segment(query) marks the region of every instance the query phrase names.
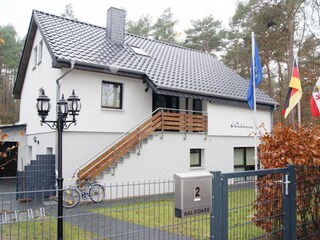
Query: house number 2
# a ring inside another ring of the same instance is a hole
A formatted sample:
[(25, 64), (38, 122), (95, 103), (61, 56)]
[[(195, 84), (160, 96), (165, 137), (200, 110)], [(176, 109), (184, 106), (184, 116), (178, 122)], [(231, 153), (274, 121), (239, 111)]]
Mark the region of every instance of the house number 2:
[(201, 200), (200, 195), (200, 186), (199, 188), (198, 186), (194, 188), (194, 201), (200, 201)]

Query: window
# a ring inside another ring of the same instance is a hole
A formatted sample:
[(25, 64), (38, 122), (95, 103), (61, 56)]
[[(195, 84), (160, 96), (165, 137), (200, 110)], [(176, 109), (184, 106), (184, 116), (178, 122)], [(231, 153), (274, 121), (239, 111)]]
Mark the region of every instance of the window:
[(39, 43), (38, 57), (38, 61), (37, 64), (39, 65), (40, 64), (42, 60), (43, 46), (43, 41), (42, 39)]
[(53, 154), (53, 148), (51, 147), (47, 147), (46, 150), (46, 154), (50, 154), (49, 155)]
[(145, 56), (149, 56), (149, 54), (145, 52), (142, 48), (135, 46), (129, 45), (132, 50), (137, 54)]
[(196, 111), (202, 111), (202, 100), (198, 99), (194, 99), (193, 102), (193, 110)]
[(190, 167), (200, 167), (202, 166), (201, 157), (202, 153), (201, 155), (201, 149), (190, 149)]
[(122, 84), (120, 83), (109, 82), (103, 81), (102, 84), (101, 104), (101, 105), (103, 108), (122, 109)]
[[(242, 171), (253, 170), (255, 169), (254, 154), (254, 148), (252, 147), (249, 147), (245, 148), (234, 148), (234, 171), (237, 172)], [(247, 179), (243, 179), (245, 180), (249, 180), (249, 178)]]
[(37, 45), (35, 48), (34, 46), (33, 55), (34, 55), (33, 58), (34, 58), (33, 61), (33, 69), (35, 69), (37, 64), (37, 58), (38, 50)]

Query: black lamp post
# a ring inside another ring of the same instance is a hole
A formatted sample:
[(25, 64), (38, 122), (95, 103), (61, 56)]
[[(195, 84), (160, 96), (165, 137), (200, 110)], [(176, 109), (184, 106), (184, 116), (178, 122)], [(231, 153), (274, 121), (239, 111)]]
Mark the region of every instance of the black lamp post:
[[(62, 195), (63, 188), (62, 165), (62, 133), (64, 129), (68, 129), (71, 124), (76, 124), (76, 117), (79, 113), (81, 108), (80, 98), (76, 96), (74, 90), (73, 91), (71, 96), (65, 101), (63, 93), (61, 99), (57, 103), (57, 119), (54, 121), (50, 121), (46, 120), (50, 110), (50, 99), (45, 94), (44, 89), (40, 89), (40, 94), (37, 100), (37, 105), (38, 114), (41, 118), (41, 125), (44, 123), (54, 130), (57, 130), (58, 134), (58, 176), (57, 180), (58, 190), (58, 211), (57, 234), (57, 239), (62, 240), (63, 238), (63, 193)], [(68, 114), (73, 118), (71, 120), (67, 120)]]

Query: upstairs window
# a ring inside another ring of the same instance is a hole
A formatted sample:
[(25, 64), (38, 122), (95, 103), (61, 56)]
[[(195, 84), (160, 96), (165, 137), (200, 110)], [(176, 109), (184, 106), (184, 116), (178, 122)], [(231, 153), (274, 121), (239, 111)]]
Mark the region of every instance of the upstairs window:
[(39, 43), (38, 55), (37, 64), (39, 65), (40, 64), (42, 60), (43, 50), (43, 41), (42, 39)]
[(38, 52), (38, 48), (39, 47), (35, 46), (33, 52), (33, 69), (35, 69), (37, 64), (37, 58)]
[(101, 104), (102, 108), (118, 109), (122, 109), (122, 84), (120, 83), (111, 82), (103, 81), (102, 83)]

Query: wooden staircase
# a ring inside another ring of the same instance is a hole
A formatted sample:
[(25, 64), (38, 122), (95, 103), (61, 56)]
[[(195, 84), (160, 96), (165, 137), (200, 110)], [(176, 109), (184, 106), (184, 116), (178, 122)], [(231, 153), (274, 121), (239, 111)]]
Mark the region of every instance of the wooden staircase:
[(106, 169), (115, 163), (129, 151), (136, 146), (141, 147), (141, 142), (155, 131), (165, 131), (183, 131), (186, 133), (189, 131), (207, 133), (207, 115), (202, 113), (183, 110), (185, 112), (179, 113), (175, 110), (160, 108), (150, 114), (152, 115), (131, 131), (124, 134), (116, 140), (102, 153), (77, 169), (77, 184), (81, 186), (85, 184), (87, 178), (94, 179)]

